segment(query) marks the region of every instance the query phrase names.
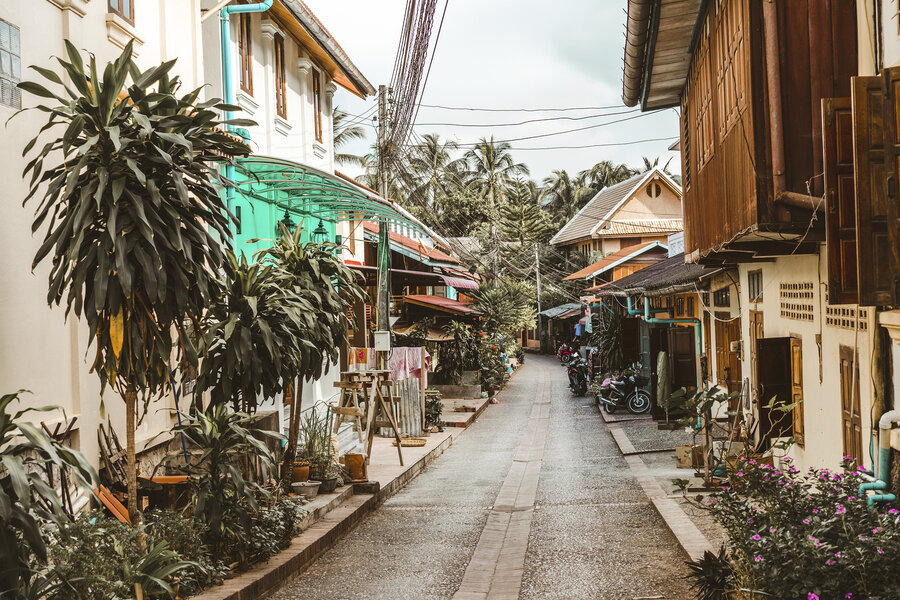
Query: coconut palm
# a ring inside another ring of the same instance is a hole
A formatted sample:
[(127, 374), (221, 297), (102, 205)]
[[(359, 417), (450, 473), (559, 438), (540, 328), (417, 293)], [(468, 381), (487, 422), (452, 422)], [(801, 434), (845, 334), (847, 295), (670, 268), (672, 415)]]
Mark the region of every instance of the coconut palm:
[(544, 179), (544, 203), (561, 216), (564, 222), (568, 222), (578, 210), (579, 191), (582, 187), (577, 180), (572, 178), (566, 170), (554, 170), (551, 175)]
[[(660, 159), (659, 155), (657, 157), (651, 161), (648, 157), (642, 157), (644, 165), (640, 172), (644, 173), (658, 167)], [(671, 174), (669, 167), (672, 159), (670, 158), (666, 162), (662, 169), (662, 171), (668, 175), (672, 175)]]
[(632, 169), (623, 164), (617, 164), (608, 160), (604, 160), (599, 162), (590, 168), (580, 173), (579, 176), (583, 178), (584, 186), (591, 188), (596, 192), (621, 182), (637, 174), (642, 171), (636, 169)]
[(412, 187), (409, 191), (410, 199), (421, 206), (426, 207), (437, 216), (442, 212), (439, 198), (445, 198), (461, 184), (461, 173), (465, 165), (460, 159), (454, 159), (452, 154), (460, 148), (457, 143), (451, 140), (441, 142), (439, 134), (425, 134), (421, 142), (410, 155), (407, 170), (412, 176)]
[(365, 167), (365, 157), (358, 155), (338, 151), (354, 141), (367, 139), (366, 133), (364, 128), (360, 122), (354, 122), (353, 117), (336, 106), (333, 110), (332, 116), (333, 132), (333, 145), (335, 152), (335, 162), (341, 165), (345, 165), (361, 167)]

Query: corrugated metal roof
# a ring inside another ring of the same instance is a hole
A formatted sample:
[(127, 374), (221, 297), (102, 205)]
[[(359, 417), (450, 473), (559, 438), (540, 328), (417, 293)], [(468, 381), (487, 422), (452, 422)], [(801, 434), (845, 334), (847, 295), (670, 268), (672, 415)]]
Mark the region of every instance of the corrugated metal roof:
[(635, 186), (647, 173), (641, 173), (612, 186), (602, 189), (567, 223), (562, 227), (550, 241), (551, 244), (563, 244), (585, 238), (591, 237), (591, 232), (598, 222), (604, 219), (609, 213), (614, 208), (633, 190)]
[[(459, 264), (459, 260), (435, 248), (433, 248), (413, 239), (392, 231), (388, 233), (391, 241), (421, 255), (425, 258), (439, 262)], [(365, 231), (377, 234), (379, 229), (378, 225), (370, 221), (366, 221), (364, 224)]]
[(432, 307), (456, 314), (467, 315), (475, 315), (482, 314), (481, 312), (464, 303), (447, 298), (435, 296), (423, 295), (408, 295), (404, 297), (407, 302)]
[(667, 250), (666, 246), (658, 242), (647, 242), (647, 243), (630, 246), (623, 248), (584, 268), (564, 278), (564, 280), (590, 279), (622, 263), (635, 258), (647, 252), (658, 248), (662, 250)]
[(683, 223), (682, 219), (642, 219), (640, 220), (618, 221), (609, 222), (602, 228), (597, 231), (595, 235), (602, 236), (641, 235), (662, 234), (668, 234), (683, 231)]
[(588, 291), (598, 291), (615, 295), (624, 295), (632, 293), (650, 293), (662, 291), (672, 291), (676, 288), (693, 288), (695, 283), (722, 270), (721, 268), (703, 266), (696, 263), (684, 263), (684, 252), (666, 259), (614, 282), (604, 284)]
[(548, 318), (563, 318), (572, 314), (578, 313), (581, 309), (580, 303), (568, 303), (542, 311), (540, 314)]

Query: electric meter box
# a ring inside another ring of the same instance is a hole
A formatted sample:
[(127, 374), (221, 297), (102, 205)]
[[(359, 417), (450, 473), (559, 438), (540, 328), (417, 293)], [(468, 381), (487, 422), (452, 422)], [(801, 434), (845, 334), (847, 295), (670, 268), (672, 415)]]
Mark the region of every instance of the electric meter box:
[(374, 331), (374, 349), (377, 351), (391, 351), (391, 331)]

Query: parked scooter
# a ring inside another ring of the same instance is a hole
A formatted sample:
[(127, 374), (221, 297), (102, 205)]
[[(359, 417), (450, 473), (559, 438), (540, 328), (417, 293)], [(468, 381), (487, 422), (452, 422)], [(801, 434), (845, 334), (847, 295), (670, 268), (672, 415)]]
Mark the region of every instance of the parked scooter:
[(563, 365), (568, 365), (577, 355), (577, 348), (570, 344), (563, 342), (558, 346), (557, 357)]
[(592, 349), (588, 354), (587, 360), (577, 355), (568, 363), (568, 373), (570, 385), (570, 389), (578, 396), (585, 396), (594, 378), (593, 367), (593, 360), (596, 349)]
[(599, 392), (595, 394), (598, 403), (602, 405), (605, 411), (610, 414), (615, 413), (617, 409), (624, 406), (633, 414), (642, 414), (648, 412), (651, 407), (651, 399), (649, 393), (642, 388), (649, 383), (648, 379), (638, 374), (641, 367), (641, 363), (633, 363), (629, 368), (625, 369), (619, 377), (610, 377), (605, 379), (599, 388)]

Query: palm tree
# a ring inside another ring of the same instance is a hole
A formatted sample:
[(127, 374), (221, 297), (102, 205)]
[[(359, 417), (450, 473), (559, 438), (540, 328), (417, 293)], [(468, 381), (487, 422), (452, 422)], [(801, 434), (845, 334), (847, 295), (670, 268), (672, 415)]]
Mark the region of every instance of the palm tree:
[(459, 147), (457, 143), (451, 140), (441, 142), (438, 134), (427, 134), (422, 137), (422, 141), (411, 154), (408, 164), (408, 171), (412, 176), (412, 187), (409, 191), (411, 198), (421, 206), (426, 207), (437, 217), (442, 211), (438, 198), (448, 198), (450, 191), (457, 189), (461, 182), (460, 176), (465, 164), (459, 159), (454, 159), (453, 154)]
[(581, 187), (577, 178), (573, 180), (566, 170), (554, 170), (551, 176), (544, 178), (544, 192), (545, 202), (567, 222), (573, 217), (578, 208), (577, 204)]
[(517, 175), (529, 175), (529, 168), (524, 164), (515, 162), (510, 153), (510, 144), (505, 142), (495, 143), (492, 135), (490, 140), (483, 138), (471, 149), (465, 153), (464, 159), (468, 169), (465, 174), (467, 186), (487, 200), (490, 225), (490, 233), (494, 247), (492, 251), (493, 272), (495, 279), (499, 273), (499, 239), (497, 234), (498, 208), (506, 196), (508, 187)]
[(333, 132), (333, 141), (335, 153), (335, 160), (338, 164), (365, 167), (365, 157), (348, 153), (341, 153), (337, 151), (353, 141), (366, 139), (366, 134), (365, 130), (360, 122), (353, 122), (353, 117), (336, 106), (333, 110), (332, 116)]
[[(648, 157), (642, 157), (644, 165), (644, 168), (640, 172), (644, 173), (651, 170), (659, 165), (660, 156), (657, 157), (651, 161)], [(669, 158), (662, 169), (663, 172), (668, 175), (672, 175), (669, 168), (672, 158)]]
[(636, 169), (632, 169), (623, 164), (616, 164), (609, 160), (605, 160), (598, 163), (581, 173), (584, 178), (587, 185), (597, 191), (621, 182), (637, 174), (642, 171)]

